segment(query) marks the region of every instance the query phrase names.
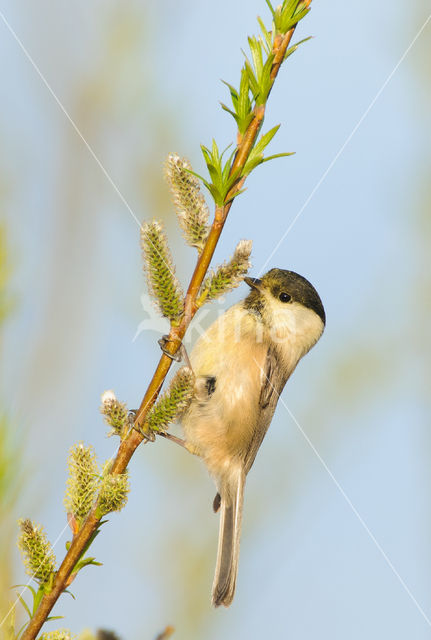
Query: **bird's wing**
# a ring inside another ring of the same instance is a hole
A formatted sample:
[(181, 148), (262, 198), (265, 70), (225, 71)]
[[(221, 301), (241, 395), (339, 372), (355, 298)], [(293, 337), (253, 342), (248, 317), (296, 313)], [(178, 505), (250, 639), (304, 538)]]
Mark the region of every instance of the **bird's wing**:
[(266, 357), (263, 379), (259, 401), (259, 414), (253, 436), (251, 440), (244, 459), (245, 474), (247, 474), (253, 463), (259, 448), (265, 436), (271, 422), (277, 403), (279, 397), (289, 377), (283, 367), (281, 366), (275, 350), (269, 347)]

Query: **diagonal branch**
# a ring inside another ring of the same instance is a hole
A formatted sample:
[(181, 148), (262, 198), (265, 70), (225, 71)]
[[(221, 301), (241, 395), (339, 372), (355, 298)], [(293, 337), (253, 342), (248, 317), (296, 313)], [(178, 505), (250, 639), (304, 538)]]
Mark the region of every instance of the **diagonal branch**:
[[(213, 222), (205, 245), (196, 265), (187, 290), (184, 314), (178, 326), (171, 326), (166, 348), (171, 355), (175, 355), (197, 310), (196, 299), (208, 269), (220, 236), (233, 202), (232, 197), (242, 188), (246, 175), (228, 193), (225, 204), (216, 208)], [(73, 570), (101, 523), (96, 503), (84, 523), (75, 535), (55, 577), (52, 590), (44, 595), (36, 612), (22, 635), (21, 640), (34, 640), (59, 597), (70, 584), (73, 578)], [(155, 402), (173, 361), (163, 353), (136, 414), (134, 427), (120, 445), (111, 468), (111, 473), (116, 474), (124, 473), (135, 451), (140, 444), (147, 441), (141, 432), (147, 413)], [(241, 175), (255, 143), (265, 116), (265, 103), (255, 107), (252, 119), (243, 136), (238, 135), (238, 146), (230, 171), (230, 175), (236, 172)], [(270, 75), (272, 88), (297, 25), (295, 24), (285, 35), (275, 38), (272, 52), (274, 56)], [(307, 8), (312, 0), (303, 0), (300, 5)]]

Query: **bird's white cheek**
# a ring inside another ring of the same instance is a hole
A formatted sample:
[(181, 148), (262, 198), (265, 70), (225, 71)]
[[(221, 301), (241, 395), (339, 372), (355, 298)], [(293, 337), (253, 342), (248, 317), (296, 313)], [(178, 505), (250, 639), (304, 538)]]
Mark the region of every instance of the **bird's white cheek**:
[(298, 349), (305, 354), (315, 343), (319, 338), (323, 330), (323, 323), (317, 314), (313, 311), (297, 303), (293, 303), (282, 307), (278, 305), (273, 310), (273, 323), (270, 330), (270, 339), (276, 344), (281, 344), (288, 340), (293, 345), (295, 342)]
[(289, 337), (293, 336), (297, 334), (300, 326), (300, 320), (297, 315), (291, 307), (287, 308), (276, 308), (273, 312), (271, 320), (272, 322), (270, 332), (270, 337), (271, 341), (277, 343), (285, 341)]

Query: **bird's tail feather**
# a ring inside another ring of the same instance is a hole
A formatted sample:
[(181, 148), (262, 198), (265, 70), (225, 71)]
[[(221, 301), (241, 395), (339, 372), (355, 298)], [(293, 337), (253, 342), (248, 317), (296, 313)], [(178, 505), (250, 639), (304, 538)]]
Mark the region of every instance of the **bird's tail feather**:
[(234, 595), (238, 565), (242, 516), (245, 475), (242, 467), (230, 471), (228, 478), (224, 479), (220, 488), (221, 501), (220, 525), (216, 568), (212, 593), (212, 600), (215, 607), (222, 604), (227, 607), (231, 604)]

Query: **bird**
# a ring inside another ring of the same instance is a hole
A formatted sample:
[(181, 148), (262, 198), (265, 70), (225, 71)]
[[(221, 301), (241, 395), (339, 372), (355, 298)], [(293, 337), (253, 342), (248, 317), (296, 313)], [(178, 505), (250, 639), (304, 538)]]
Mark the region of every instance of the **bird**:
[(244, 281), (250, 288), (248, 295), (223, 313), (198, 340), (190, 355), (190, 362), (195, 377), (193, 398), (182, 419), (186, 449), (202, 458), (218, 490), (213, 504), (214, 512), (220, 511), (219, 538), (212, 594), (212, 605), (228, 607), (233, 601), (237, 576), (245, 481), (271, 422), (280, 394), (299, 361), (316, 343), (324, 331), (326, 320), (323, 304), (315, 288), (306, 278), (292, 271), (274, 268), (260, 278), (245, 277)]

